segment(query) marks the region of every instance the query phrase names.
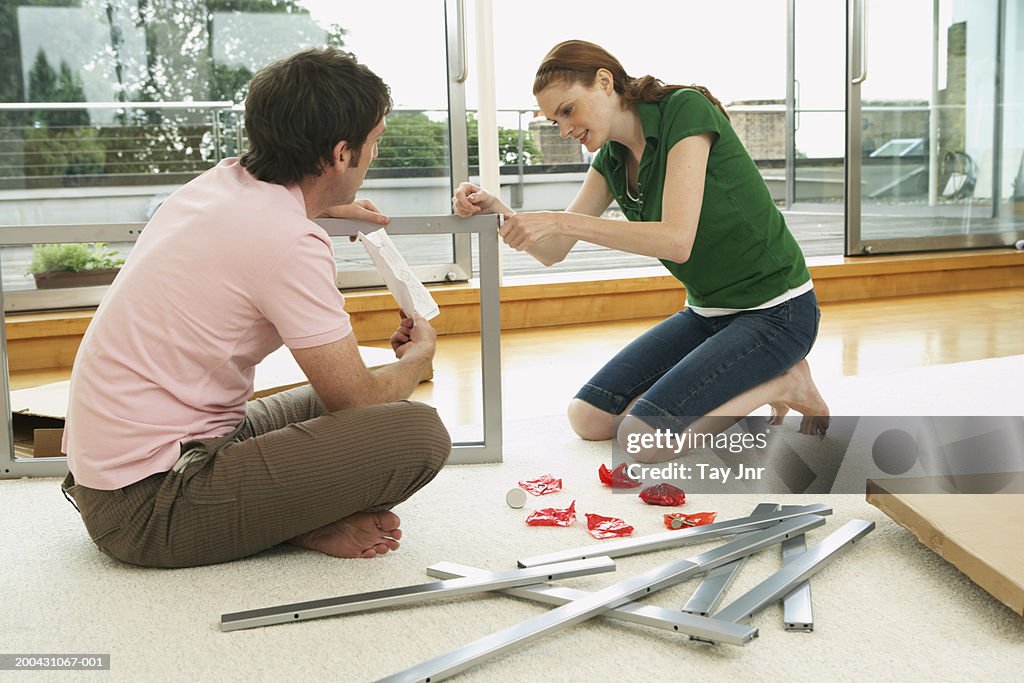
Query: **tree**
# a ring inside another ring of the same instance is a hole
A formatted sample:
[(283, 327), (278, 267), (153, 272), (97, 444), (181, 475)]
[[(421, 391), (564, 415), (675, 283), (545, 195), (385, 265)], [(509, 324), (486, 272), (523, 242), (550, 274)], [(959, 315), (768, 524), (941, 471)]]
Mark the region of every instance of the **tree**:
[[(424, 112), (399, 111), (389, 114), (387, 132), (378, 145), (379, 156), (373, 165), (379, 168), (446, 168), (449, 164), (449, 151), (448, 122), (443, 120), (433, 121)], [(499, 164), (513, 165), (518, 163), (519, 130), (499, 127)], [(478, 139), (478, 123), (474, 114), (467, 118), (467, 138), (469, 162), (471, 166), (479, 166)], [(525, 135), (523, 143), (523, 158), (526, 165), (538, 163), (542, 157), (540, 150), (529, 135)]]
[[(24, 94), (24, 87), (20, 54), (20, 39), (17, 15), (18, 0), (0, 0), (0, 46), (4, 46), (0, 51), (0, 102), (20, 102)], [(22, 125), (25, 117), (23, 112), (0, 112), (0, 128)]]
[[(499, 165), (517, 165), (519, 160), (519, 130), (499, 127), (498, 131), (499, 151)], [(471, 114), (467, 120), (467, 139), (469, 158), (469, 165), (474, 166), (479, 165), (479, 143), (478, 122), (476, 116)], [(523, 140), (523, 165), (530, 165), (540, 163), (543, 157), (542, 153), (528, 132), (524, 131)]]
[(253, 75), (251, 71), (243, 66), (233, 68), (219, 63), (213, 63), (211, 73), (211, 99), (219, 101), (243, 102), (247, 93), (249, 84)]
[(445, 168), (448, 164), (448, 130), (446, 121), (432, 121), (424, 112), (397, 111), (390, 114), (387, 121), (387, 131), (378, 144), (378, 157), (374, 164), (377, 168)]
[[(32, 125), (25, 133), (25, 176), (61, 176), (65, 178), (102, 173), (105, 156), (103, 145), (97, 140), (97, 130), (91, 127), (88, 112), (81, 109), (42, 109), (31, 112)], [(43, 50), (39, 50), (29, 74), (29, 102), (83, 102), (85, 97), (81, 80), (63, 59), (59, 66), (59, 75), (51, 66)]]

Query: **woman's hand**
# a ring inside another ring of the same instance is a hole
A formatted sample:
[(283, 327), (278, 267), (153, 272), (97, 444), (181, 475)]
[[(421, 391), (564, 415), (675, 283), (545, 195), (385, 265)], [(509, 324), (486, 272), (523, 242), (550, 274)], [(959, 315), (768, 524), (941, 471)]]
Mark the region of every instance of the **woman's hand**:
[(562, 229), (562, 223), (565, 216), (565, 212), (540, 211), (536, 212), (518, 213), (506, 217), (504, 223), (499, 232), (505, 243), (518, 251), (526, 251), (549, 238), (559, 235)]
[(361, 199), (348, 204), (338, 205), (328, 208), (324, 214), (325, 217), (346, 219), (354, 219), (367, 221), (381, 225), (386, 225), (390, 222), (390, 218), (382, 213), (371, 201), (365, 199)]

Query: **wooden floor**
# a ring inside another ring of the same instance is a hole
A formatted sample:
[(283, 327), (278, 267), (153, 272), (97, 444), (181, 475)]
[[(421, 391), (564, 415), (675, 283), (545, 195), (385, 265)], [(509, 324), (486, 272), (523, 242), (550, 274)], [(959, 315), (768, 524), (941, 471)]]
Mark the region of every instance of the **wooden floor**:
[[(1024, 289), (997, 290), (825, 304), (818, 340), (808, 357), (817, 380), (849, 375), (880, 374), (910, 368), (1024, 354)], [(660, 319), (637, 320), (506, 331), (502, 333), (503, 411), (505, 420), (564, 414), (565, 407), (580, 385), (623, 346)], [(478, 334), (441, 336), (434, 364), (434, 381), (421, 384), (412, 398), (435, 405), (448, 426), (481, 424), (480, 342)], [(12, 389), (68, 378), (68, 369), (24, 372), (11, 375)]]
[[(1012, 289), (828, 304), (824, 307), (819, 337), (808, 359), (817, 379), (850, 375), (879, 374), (910, 368), (1024, 354), (1024, 290)], [(509, 331), (502, 333), (503, 409), (505, 420), (560, 414), (581, 383), (629, 341), (659, 320), (640, 320)], [(413, 397), (436, 406), (449, 426), (481, 423), (479, 335), (450, 335), (439, 339), (434, 382), (422, 384)]]

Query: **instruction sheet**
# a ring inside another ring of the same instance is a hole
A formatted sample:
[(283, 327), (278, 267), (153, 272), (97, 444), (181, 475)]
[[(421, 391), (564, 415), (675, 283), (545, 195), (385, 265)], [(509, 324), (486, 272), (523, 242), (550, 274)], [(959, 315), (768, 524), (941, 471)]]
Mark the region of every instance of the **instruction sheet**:
[(429, 292), (416, 276), (408, 264), (398, 251), (385, 229), (383, 228), (368, 234), (359, 231), (358, 237), (384, 280), (386, 285), (404, 312), (408, 315), (416, 314), (428, 320), (439, 315), (439, 308)]

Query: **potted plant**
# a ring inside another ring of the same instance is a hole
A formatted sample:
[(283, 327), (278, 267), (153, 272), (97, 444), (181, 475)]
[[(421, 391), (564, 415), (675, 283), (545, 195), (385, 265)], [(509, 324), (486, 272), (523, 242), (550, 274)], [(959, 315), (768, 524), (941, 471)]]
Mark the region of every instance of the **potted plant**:
[(106, 243), (58, 243), (33, 245), (33, 258), (29, 271), (33, 274), (37, 288), (42, 289), (98, 285), (110, 285), (125, 260), (118, 257), (118, 252), (107, 249)]

